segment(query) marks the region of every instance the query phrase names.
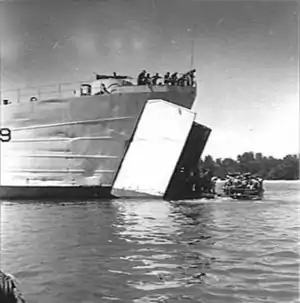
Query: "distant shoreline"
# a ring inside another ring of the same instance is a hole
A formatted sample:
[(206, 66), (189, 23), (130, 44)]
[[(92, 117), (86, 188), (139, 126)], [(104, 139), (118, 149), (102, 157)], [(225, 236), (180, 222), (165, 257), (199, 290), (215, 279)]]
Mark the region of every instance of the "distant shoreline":
[[(265, 181), (270, 182), (300, 182), (300, 179), (290, 180), (288, 180), (284, 179), (280, 180), (265, 179), (262, 181), (267, 182)], [(225, 182), (225, 180), (219, 179), (218, 177), (217, 182)]]
[(213, 175), (224, 180), (228, 173), (251, 173), (251, 175), (260, 177), (264, 180), (277, 181), (286, 181), (299, 180), (299, 169), (300, 163), (298, 154), (287, 155), (281, 159), (277, 159), (271, 156), (265, 156), (261, 153), (255, 153), (251, 151), (237, 156), (236, 159), (226, 158), (219, 158), (215, 159), (211, 156), (207, 155), (199, 161), (199, 168), (208, 169)]
[(282, 181), (291, 182), (299, 182), (300, 180), (299, 179), (289, 180), (284, 179), (280, 180), (265, 179), (264, 181), (273, 182), (284, 182)]

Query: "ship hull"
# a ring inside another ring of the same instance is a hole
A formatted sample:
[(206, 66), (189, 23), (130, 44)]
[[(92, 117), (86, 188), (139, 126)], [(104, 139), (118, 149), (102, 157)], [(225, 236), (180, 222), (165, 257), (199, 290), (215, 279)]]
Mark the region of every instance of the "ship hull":
[[(8, 142), (1, 142), (1, 166), (0, 195), (1, 199), (45, 200), (50, 199), (77, 200), (88, 199), (107, 199), (116, 197), (111, 192), (121, 166), (132, 141), (142, 115), (149, 100), (160, 100), (179, 109), (180, 115), (183, 108), (189, 110), (193, 105), (196, 95), (194, 87), (162, 87), (136, 86), (126, 88), (110, 95), (100, 95), (59, 99), (44, 100), (34, 103), (9, 105), (1, 108), (1, 127), (10, 128), (12, 133), (12, 140)], [(151, 197), (155, 195), (144, 193), (137, 190), (135, 196)], [(176, 164), (180, 153), (178, 149), (178, 156), (173, 159), (172, 168)], [(171, 178), (173, 171), (169, 171), (167, 178)], [(128, 190), (124, 190), (124, 196), (128, 196)], [(184, 143), (188, 133), (182, 139)], [(164, 192), (157, 196), (164, 197)], [(155, 125), (155, 116), (153, 121)]]
[(29, 186), (0, 186), (0, 198), (4, 200), (35, 200), (39, 201), (44, 200), (64, 200), (62, 201), (70, 200), (72, 201), (88, 199), (88, 200), (97, 199), (97, 200), (114, 198), (111, 194), (111, 187), (93, 186)]
[(121, 92), (109, 95), (80, 97), (61, 99), (42, 100), (37, 102), (14, 104), (1, 107), (1, 128), (9, 128), (12, 133), (10, 142), (1, 142), (1, 171), (0, 186), (10, 185), (39, 186), (92, 186), (96, 185), (111, 186), (116, 176), (117, 171), (126, 151), (144, 107), (148, 100), (159, 98), (187, 108), (191, 107), (195, 98), (192, 88), (187, 87), (185, 90), (179, 87), (177, 91), (173, 88), (169, 90), (163, 87), (150, 88), (136, 86), (135, 91), (130, 87), (131, 91)]

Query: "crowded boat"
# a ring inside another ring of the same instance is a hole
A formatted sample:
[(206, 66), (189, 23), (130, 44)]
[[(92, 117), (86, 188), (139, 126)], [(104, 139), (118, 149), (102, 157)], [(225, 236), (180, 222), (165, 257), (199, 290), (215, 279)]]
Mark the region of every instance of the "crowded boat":
[(223, 187), (223, 191), (224, 195), (236, 199), (261, 199), (264, 191), (263, 186), (263, 179), (259, 177), (255, 176), (250, 173), (243, 173), (245, 174), (237, 173), (231, 173), (227, 174), (225, 183)]

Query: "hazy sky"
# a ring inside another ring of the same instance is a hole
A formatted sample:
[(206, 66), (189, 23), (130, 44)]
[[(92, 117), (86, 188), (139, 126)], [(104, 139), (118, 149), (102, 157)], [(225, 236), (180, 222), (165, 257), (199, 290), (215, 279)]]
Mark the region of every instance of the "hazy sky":
[(238, 154), (250, 150), (280, 157), (288, 153), (298, 153), (299, 146), (299, 31), (297, 2), (220, 1), (174, 0), (96, 0), (59, 1), (49, 0), (31, 1), (22, 0), (0, 2), (1, 60), (1, 84), (2, 88), (44, 83), (66, 82), (89, 79), (93, 72), (106, 73), (116, 72), (135, 76), (143, 67), (151, 72), (182, 71), (188, 70), (190, 66), (192, 36), (195, 40), (195, 52), (194, 65), (197, 70), (198, 94), (194, 109), (198, 114), (198, 121), (212, 128), (212, 134), (204, 153), (218, 157), (234, 157)]

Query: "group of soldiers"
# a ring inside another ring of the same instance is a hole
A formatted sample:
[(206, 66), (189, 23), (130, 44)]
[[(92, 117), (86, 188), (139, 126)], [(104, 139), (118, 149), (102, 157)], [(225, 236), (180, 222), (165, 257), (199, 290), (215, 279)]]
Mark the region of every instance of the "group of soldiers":
[(217, 178), (213, 176), (212, 172), (208, 169), (205, 169), (203, 168), (199, 170), (196, 175), (198, 180), (197, 181), (195, 184), (195, 187), (196, 191), (198, 186), (198, 190), (204, 193), (207, 193), (216, 194), (216, 182)]
[(216, 185), (216, 180), (217, 178), (213, 176), (212, 172), (208, 169), (204, 169), (204, 168), (199, 169), (197, 168), (197, 169), (192, 171), (187, 175), (185, 185), (188, 191), (190, 191), (196, 193), (214, 194), (217, 192), (215, 191)]
[[(188, 190), (193, 192), (200, 193), (216, 194), (216, 182), (218, 178), (213, 176), (212, 172), (208, 169), (203, 168), (197, 169), (189, 173), (186, 179), (185, 185)], [(249, 190), (253, 190), (258, 194), (263, 193), (263, 179), (252, 175), (249, 173), (240, 174), (239, 172), (235, 174), (228, 174), (223, 188), (224, 192), (233, 192), (236, 190), (240, 191)]]
[(263, 184), (263, 179), (252, 175), (249, 173), (245, 173), (243, 174), (229, 174), (226, 176), (226, 180), (224, 186), (224, 190), (228, 189), (232, 189), (234, 188), (239, 189), (262, 190)]
[[(152, 76), (145, 70), (144, 70), (138, 75), (137, 84), (140, 85), (168, 85), (189, 86), (193, 86), (195, 82), (195, 74), (196, 70), (194, 69), (187, 72), (188, 73), (179, 74), (176, 72), (172, 74), (168, 71), (162, 78), (157, 72), (156, 74)], [(159, 79), (163, 79), (160, 82)]]

